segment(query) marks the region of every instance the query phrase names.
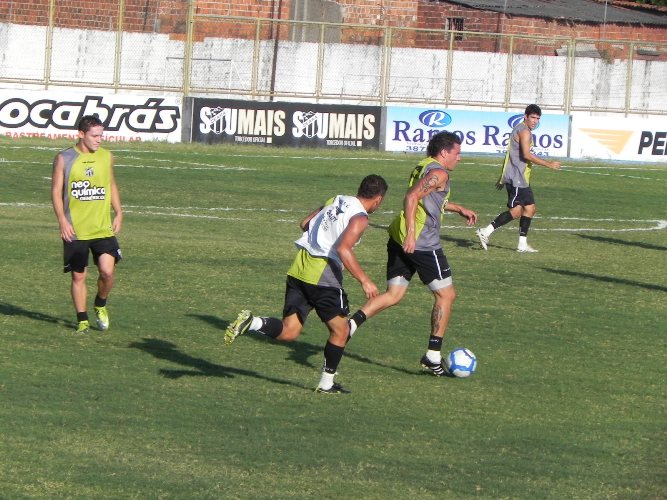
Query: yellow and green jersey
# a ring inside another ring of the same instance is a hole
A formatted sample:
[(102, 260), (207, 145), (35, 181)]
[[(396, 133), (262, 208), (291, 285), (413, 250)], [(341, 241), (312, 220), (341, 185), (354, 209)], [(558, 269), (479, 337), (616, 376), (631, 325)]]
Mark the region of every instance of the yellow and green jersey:
[[(416, 250), (433, 250), (441, 248), (440, 231), (442, 215), (450, 194), (450, 182), (448, 178), (444, 191), (433, 191), (420, 200), (416, 209), (415, 224)], [(419, 163), (412, 172), (407, 186), (410, 188), (433, 169), (440, 169), (449, 172), (439, 163), (432, 158), (426, 158)], [(402, 246), (407, 233), (404, 210), (399, 215), (395, 217), (388, 229), (391, 238)]]
[(84, 153), (74, 146), (61, 152), (64, 163), (64, 181), (63, 198), (65, 215), (73, 226), (77, 240), (87, 240), (110, 237), (114, 235), (111, 224), (111, 153), (103, 147), (92, 153)]

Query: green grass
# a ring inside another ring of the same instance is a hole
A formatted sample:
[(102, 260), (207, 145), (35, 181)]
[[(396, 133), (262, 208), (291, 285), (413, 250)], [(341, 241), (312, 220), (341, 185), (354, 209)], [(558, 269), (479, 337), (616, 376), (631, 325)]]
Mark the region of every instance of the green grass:
[[(222, 341), (225, 326), (246, 306), (263, 315), (281, 315), (285, 272), (293, 256), (298, 220), (329, 196), (340, 192), (353, 194), (362, 176), (374, 172), (386, 177), (391, 190), (356, 253), (378, 285), (384, 284), (385, 227), (401, 205), (407, 177), (418, 157), (374, 153), (153, 144), (108, 144), (116, 158), (116, 172), (126, 213), (120, 240), (124, 256), (109, 303), (111, 330), (76, 337), (68, 276), (62, 273), (62, 248), (50, 203), (50, 164), (55, 153), (69, 143), (0, 140), (0, 333), (0, 497), (137, 498), (586, 498), (665, 498), (666, 494), (667, 230), (656, 221), (667, 220), (666, 166), (567, 162), (564, 172), (536, 171), (534, 181), (539, 211), (529, 238), (540, 254), (516, 254), (516, 222), (493, 235), (489, 252), (480, 250), (460, 217), (447, 215), (441, 237), (459, 291), (444, 348), (468, 347), (478, 355), (478, 372), (468, 380), (437, 379), (421, 372), (418, 362), (426, 347), (431, 303), (430, 292), (416, 281), (402, 303), (365, 323), (348, 346), (337, 377), (353, 394), (328, 398), (315, 393), (327, 331), (313, 313), (298, 341), (283, 345), (250, 333), (227, 348)], [(504, 207), (505, 195), (493, 189), (498, 158), (465, 156), (454, 173), (452, 199), (477, 211), (484, 226)], [(353, 311), (364, 302), (360, 286), (348, 275), (346, 285)], [(89, 277), (91, 302), (96, 270)]]

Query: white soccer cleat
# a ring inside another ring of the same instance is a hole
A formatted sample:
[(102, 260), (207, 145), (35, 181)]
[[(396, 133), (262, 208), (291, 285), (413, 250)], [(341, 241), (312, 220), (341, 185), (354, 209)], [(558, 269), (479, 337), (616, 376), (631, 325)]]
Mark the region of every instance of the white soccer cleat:
[(477, 229), (476, 234), (479, 240), (481, 247), (485, 250), (489, 249), (487, 247), (488, 241), (489, 239), (487, 235), (485, 235), (482, 229)]
[(528, 245), (520, 247), (517, 248), (517, 252), (522, 253), (536, 253), (539, 251), (538, 250)]

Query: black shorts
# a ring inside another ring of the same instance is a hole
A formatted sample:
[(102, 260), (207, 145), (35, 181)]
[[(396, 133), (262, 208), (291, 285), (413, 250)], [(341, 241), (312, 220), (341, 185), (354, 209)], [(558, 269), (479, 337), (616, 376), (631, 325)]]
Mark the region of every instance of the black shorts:
[(517, 206), (526, 206), (535, 204), (533, 193), (531, 187), (527, 187), (523, 188), (519, 187), (515, 187), (510, 183), (505, 183), (506, 188), (508, 193), (508, 200), (507, 204), (508, 208), (513, 208)]
[(283, 315), (284, 318), (296, 312), (302, 324), (305, 322), (310, 311), (314, 309), (322, 322), (326, 322), (338, 316), (349, 316), (349, 305), (347, 296), (343, 288), (317, 286), (302, 281), (291, 276), (287, 276)]
[(402, 277), (410, 282), (415, 272), (417, 272), (422, 282), (427, 285), (435, 281), (447, 280), (451, 281), (452, 273), (443, 250), (440, 248), (430, 251), (416, 251), (411, 254), (407, 254), (399, 244), (390, 238), (387, 244), (387, 282), (398, 277)]
[(71, 242), (64, 241), (64, 265), (63, 272), (83, 272), (88, 265), (89, 251), (93, 256), (93, 260), (96, 266), (98, 264), (99, 256), (103, 254), (109, 254), (113, 256), (116, 262), (121, 260), (121, 252), (116, 237), (103, 238), (90, 240), (75, 240)]

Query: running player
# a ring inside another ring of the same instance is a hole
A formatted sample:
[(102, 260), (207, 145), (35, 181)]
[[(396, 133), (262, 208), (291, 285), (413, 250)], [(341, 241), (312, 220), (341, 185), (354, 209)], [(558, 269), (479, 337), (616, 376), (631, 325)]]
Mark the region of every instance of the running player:
[(382, 311), (399, 303), (405, 295), (409, 284), (415, 272), (433, 294), (434, 302), (431, 314), (431, 324), (427, 351), (421, 359), (421, 365), (437, 376), (449, 375), (442, 362), (441, 349), (456, 294), (453, 283), (451, 270), (441, 245), (441, 217), (444, 211), (457, 213), (466, 219), (468, 226), (477, 222), (477, 213), (460, 205), (448, 201), (450, 190), (450, 176), (460, 159), (461, 139), (454, 133), (443, 131), (433, 136), (427, 146), (428, 157), (420, 162), (412, 172), (405, 197), (403, 211), (390, 223), (387, 247), (387, 290), (383, 294), (370, 298), (364, 306), (352, 315), (350, 322), (351, 336), (363, 322)]
[(360, 282), (367, 299), (376, 296), (379, 292), (377, 287), (360, 266), (353, 249), (368, 226), (368, 216), (381, 205), (387, 190), (387, 184), (383, 178), (377, 175), (369, 175), (362, 180), (356, 196), (336, 195), (301, 221), (300, 227), (304, 232), (301, 238), (296, 241), (297, 253), (288, 272), (282, 320), (277, 318), (255, 316), (248, 310), (241, 311), (236, 320), (227, 327), (225, 342), (230, 345), (238, 336), (248, 331), (256, 331), (270, 338), (285, 342), (293, 341), (299, 336), (309, 313), (313, 309), (329, 329), (329, 338), (324, 348), (324, 363), (316, 392), (330, 394), (351, 392), (333, 380), (348, 339), (349, 329), (348, 320), (349, 308), (347, 296), (342, 286), (344, 267)]
[(497, 189), (501, 190), (504, 184), (508, 194), (508, 210), (501, 213), (486, 227), (477, 230), (476, 234), (483, 249), (487, 250), (490, 236), (497, 229), (519, 217), (519, 239), (517, 251), (533, 253), (538, 251), (527, 244), (527, 236), (532, 220), (536, 212), (536, 206), (532, 190), (530, 186), (530, 178), (533, 164), (541, 165), (553, 169), (560, 169), (560, 162), (545, 160), (532, 153), (531, 149), (533, 145), (532, 132), (538, 125), (542, 114), (540, 107), (534, 104), (526, 107), (523, 121), (514, 127), (511, 133), (510, 139), (501, 174), (496, 184)]

